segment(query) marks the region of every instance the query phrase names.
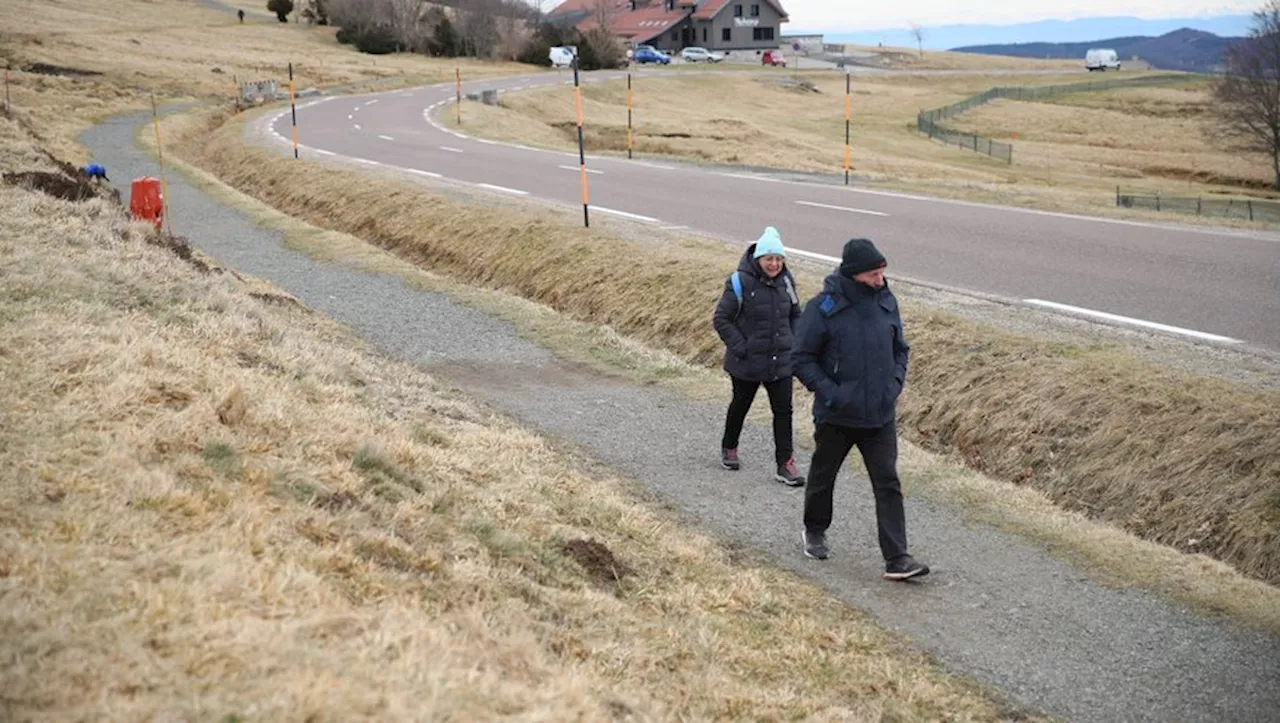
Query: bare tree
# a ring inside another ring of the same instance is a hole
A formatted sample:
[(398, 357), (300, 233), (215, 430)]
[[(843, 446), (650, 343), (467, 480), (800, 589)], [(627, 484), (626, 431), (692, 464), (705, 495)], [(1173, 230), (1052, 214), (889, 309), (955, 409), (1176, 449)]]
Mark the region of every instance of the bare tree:
[(925, 37), (924, 29), (919, 24), (913, 23), (909, 25), (909, 31), (916, 41), (918, 46), (918, 52), (921, 59), (923, 58), (923, 41)]
[(426, 39), (429, 35), (431, 28), (424, 29), (421, 24), (426, 7), (424, 0), (388, 0), (388, 21), (398, 44), (402, 50), (421, 51), (425, 49)]
[(1214, 86), (1218, 112), (1223, 121), (1227, 133), (1245, 149), (1270, 155), (1275, 178), (1274, 187), (1280, 190), (1280, 0), (1269, 0), (1262, 8), (1254, 13), (1254, 23), (1247, 37), (1229, 48), (1226, 55), (1226, 73)]
[(607, 32), (612, 33), (617, 12), (617, 7), (614, 0), (598, 0), (592, 12), (592, 16), (599, 28)]
[(463, 51), (465, 55), (482, 58), (492, 57), (497, 49), (500, 38), (498, 23), (499, 16), (505, 14), (506, 8), (503, 0), (471, 0), (466, 5), (465, 9), (459, 8), (458, 14), (457, 29), (463, 45)]

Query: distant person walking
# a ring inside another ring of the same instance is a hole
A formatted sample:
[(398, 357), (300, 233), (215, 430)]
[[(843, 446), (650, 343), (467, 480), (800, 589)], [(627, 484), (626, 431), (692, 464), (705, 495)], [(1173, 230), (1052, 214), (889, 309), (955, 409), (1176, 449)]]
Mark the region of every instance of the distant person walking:
[(237, 15), (240, 23), (242, 24), (244, 23), (245, 13), (242, 9), (237, 10)]
[(928, 574), (929, 569), (908, 554), (903, 498), (897, 468), (896, 403), (906, 381), (909, 351), (896, 299), (883, 276), (887, 261), (871, 240), (858, 238), (846, 242), (838, 270), (826, 278), (823, 291), (808, 302), (800, 320), (793, 357), (796, 375), (814, 395), (815, 446), (805, 495), (803, 543), (805, 555), (819, 560), (829, 557), (825, 534), (832, 521), (833, 493), (836, 476), (852, 447), (857, 446), (867, 469), (875, 497), (879, 544), (886, 565), (884, 576), (895, 581)]
[(792, 361), (793, 324), (800, 314), (800, 303), (794, 280), (785, 263), (786, 252), (776, 228), (768, 227), (760, 238), (746, 249), (740, 260), (738, 270), (726, 280), (724, 291), (714, 311), (713, 325), (726, 347), (724, 366), (732, 381), (732, 400), (727, 411), (721, 447), (721, 465), (730, 470), (740, 470), (739, 439), (747, 415), (760, 386), (765, 386), (772, 410), (776, 468), (774, 479), (790, 486), (804, 485), (793, 458), (792, 403)]

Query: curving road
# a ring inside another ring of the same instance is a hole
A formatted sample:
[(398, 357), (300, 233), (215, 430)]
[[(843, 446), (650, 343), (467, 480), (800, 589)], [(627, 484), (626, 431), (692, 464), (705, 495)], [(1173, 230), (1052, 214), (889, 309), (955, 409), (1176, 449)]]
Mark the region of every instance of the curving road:
[[(610, 157), (588, 157), (591, 213), (625, 217), (666, 228), (688, 228), (722, 237), (752, 239), (768, 224), (778, 227), (791, 250), (825, 259), (838, 257), (844, 241), (853, 236), (872, 237), (889, 257), (892, 273), (900, 278), (993, 295), (1058, 311), (1210, 342), (1280, 350), (1280, 236), (1274, 234), (1117, 221), (923, 197), (699, 167)], [(343, 156), (366, 163), (477, 185), (492, 191), (581, 206), (578, 155), (495, 143), (453, 133), (435, 118), (455, 97), (452, 83), (408, 90), (329, 98), (297, 108), (303, 155)], [(570, 75), (549, 74), (464, 83), (464, 92), (492, 89), (511, 91), (552, 84), (572, 84)], [(291, 138), (289, 111), (270, 118), (271, 128), (281, 140)], [(622, 77), (615, 73), (589, 74), (591, 80)]]

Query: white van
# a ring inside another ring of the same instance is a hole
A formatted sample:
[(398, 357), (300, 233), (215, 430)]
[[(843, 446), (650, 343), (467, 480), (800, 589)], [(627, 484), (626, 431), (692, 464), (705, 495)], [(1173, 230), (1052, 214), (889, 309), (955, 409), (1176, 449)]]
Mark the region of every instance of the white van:
[(1105, 72), (1108, 69), (1113, 69), (1117, 71), (1121, 70), (1121, 63), (1115, 50), (1111, 49), (1089, 49), (1086, 54), (1086, 67), (1091, 72), (1096, 70)]
[(577, 50), (576, 46), (558, 46), (550, 48), (549, 59), (552, 66), (559, 68), (572, 66), (574, 57), (576, 56)]

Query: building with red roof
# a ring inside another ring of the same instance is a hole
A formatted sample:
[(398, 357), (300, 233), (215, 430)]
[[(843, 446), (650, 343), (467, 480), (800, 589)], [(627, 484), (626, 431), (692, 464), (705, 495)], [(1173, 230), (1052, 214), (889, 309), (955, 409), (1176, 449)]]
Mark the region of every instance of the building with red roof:
[(781, 25), (789, 19), (779, 0), (566, 0), (549, 13), (549, 20), (573, 24), (583, 31), (606, 25), (612, 34), (630, 46), (648, 44), (671, 53), (692, 45), (718, 51), (777, 49), (781, 39)]

